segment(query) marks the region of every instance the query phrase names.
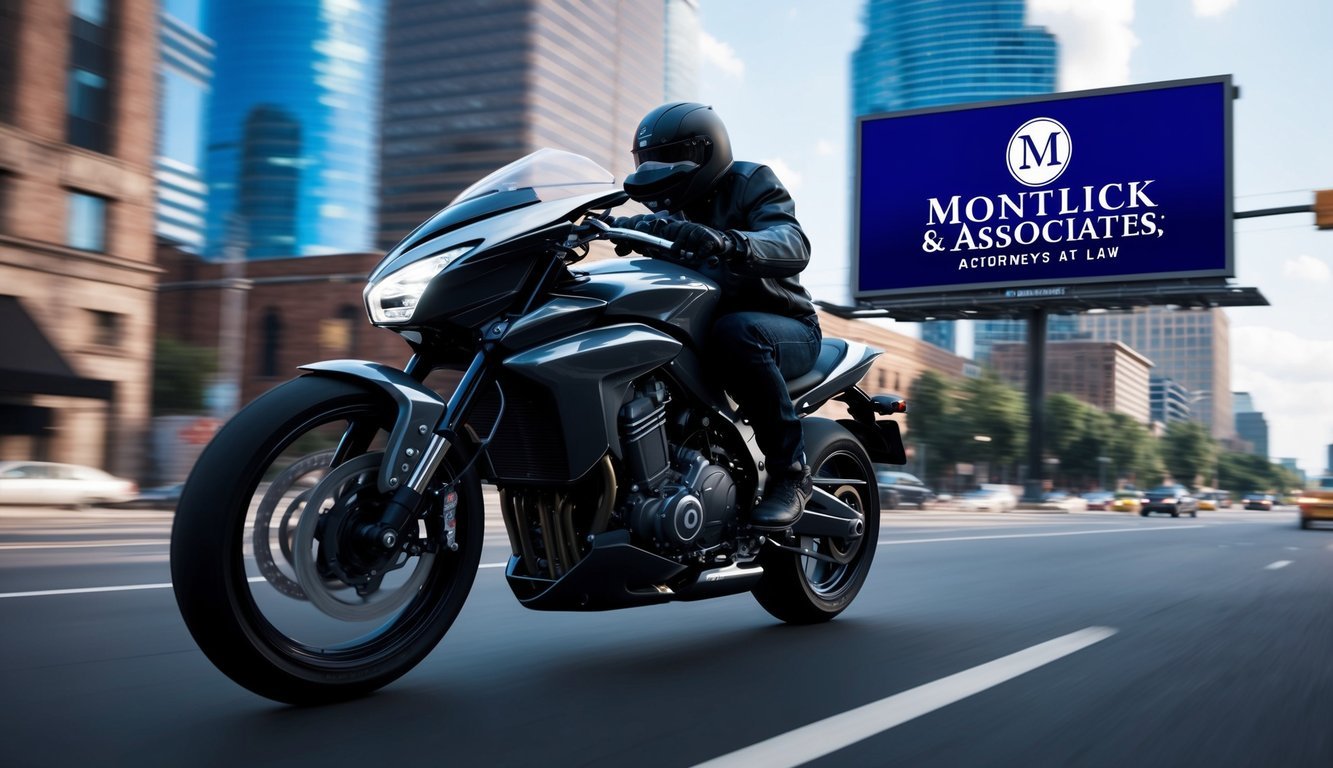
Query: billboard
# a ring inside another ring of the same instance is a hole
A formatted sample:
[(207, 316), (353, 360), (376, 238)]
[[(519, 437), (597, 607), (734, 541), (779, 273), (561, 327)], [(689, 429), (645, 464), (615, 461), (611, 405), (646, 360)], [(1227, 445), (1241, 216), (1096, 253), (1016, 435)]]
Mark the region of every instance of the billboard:
[(963, 290), (1001, 290), (1011, 295), (1038, 286), (1234, 276), (1232, 255), (1231, 104), (1233, 93), (1230, 76), (1215, 77), (863, 117), (858, 122), (856, 219), (852, 295), (857, 299)]

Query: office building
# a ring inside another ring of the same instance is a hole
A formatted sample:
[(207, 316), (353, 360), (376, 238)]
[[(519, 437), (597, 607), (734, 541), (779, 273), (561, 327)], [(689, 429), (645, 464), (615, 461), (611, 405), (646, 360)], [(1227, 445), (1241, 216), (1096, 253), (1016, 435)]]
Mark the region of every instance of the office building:
[(200, 253), (205, 243), (207, 189), (204, 178), (207, 109), (213, 72), (214, 43), (204, 32), (204, 0), (162, 0), (159, 18), (158, 107), (158, 144), (155, 171), (157, 206), (155, 231), (158, 236)]
[[(868, 0), (863, 16), (865, 33), (852, 58), (854, 116), (1051, 93), (1055, 90), (1058, 55), (1056, 38), (1044, 29), (1025, 25), (1025, 0)], [(957, 343), (952, 320), (924, 323), (921, 338), (953, 352)], [(1001, 321), (1023, 325), (1024, 321)]]
[[(974, 342), (972, 356), (976, 363), (984, 367), (990, 363), (991, 350), (996, 344), (1017, 343), (1027, 343), (1027, 322), (1023, 320), (1005, 319), (975, 321), (973, 327)], [(1046, 341), (1051, 342), (1073, 341), (1085, 337), (1079, 329), (1077, 315), (1053, 315), (1047, 317)]]
[(1154, 375), (1150, 377), (1149, 389), (1150, 413), (1152, 421), (1166, 426), (1174, 422), (1190, 420), (1190, 393), (1185, 387), (1169, 377)]
[(664, 100), (666, 3), (623, 0), (592, 0), (578, 4), (545, 0), (502, 0), (443, 3), (432, 0), (402, 0), (393, 3), (387, 23), (384, 80), (379, 246), (387, 249), (471, 184), (492, 171), (539, 148), (557, 148), (587, 156), (622, 180), (631, 169), (631, 142), (640, 118)]
[(1206, 425), (1214, 439), (1229, 440), (1235, 433), (1230, 385), (1229, 321), (1222, 309), (1185, 310), (1156, 306), (1131, 310), (1079, 315), (1080, 330), (1094, 340), (1121, 341), (1154, 362), (1153, 374), (1173, 380), (1186, 390), (1191, 419)]
[(1234, 392), (1233, 397), (1233, 405), (1235, 413), (1235, 431), (1238, 438), (1248, 446), (1248, 452), (1267, 459), (1269, 455), (1268, 442), (1268, 426), (1263, 414), (1255, 409), (1251, 396), (1248, 392)]
[[(1153, 362), (1126, 345), (1116, 342), (1062, 341), (1047, 344), (1046, 352), (1045, 391), (1048, 395), (1061, 393), (1067, 394), (1104, 411), (1124, 414), (1145, 425), (1150, 422), (1149, 391), (1149, 372)], [(991, 367), (1003, 381), (1026, 390), (1027, 368), (1027, 343), (1006, 342), (993, 345), (989, 357)]]
[(155, 57), (157, 18), (156, 0), (82, 1), (10, 0), (0, 11), (0, 266), (0, 459), (48, 459), (102, 467), (123, 476), (141, 477), (150, 414), (154, 268)]
[(328, 2), (321, 0), (228, 0), (210, 3), (208, 29), (216, 44), (213, 87), (208, 116), (207, 182), (209, 190), (205, 252), (214, 259), (225, 256), (228, 244), (236, 243), (248, 258), (272, 258), (370, 250), (376, 213), (380, 78), (384, 1)]
[(664, 47), (664, 101), (699, 101), (702, 27), (699, 18), (699, 0), (665, 0)]

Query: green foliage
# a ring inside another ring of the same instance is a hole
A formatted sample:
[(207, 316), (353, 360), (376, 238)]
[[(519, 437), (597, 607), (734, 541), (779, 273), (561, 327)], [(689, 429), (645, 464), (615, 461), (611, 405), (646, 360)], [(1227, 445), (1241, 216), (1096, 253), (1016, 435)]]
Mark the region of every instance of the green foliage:
[(1200, 480), (1210, 483), (1214, 475), (1217, 446), (1204, 425), (1192, 421), (1172, 422), (1162, 441), (1162, 454), (1166, 469), (1175, 481), (1192, 486), (1197, 485)]
[[(971, 454), (971, 460), (987, 461), (994, 467), (1012, 464), (1022, 459), (1027, 445), (1028, 419), (1026, 403), (1018, 390), (1005, 384), (993, 374), (988, 373), (976, 378), (968, 379), (961, 388), (960, 418), (961, 434), (956, 435), (961, 450)], [(976, 436), (990, 437), (989, 441), (977, 441)]]
[(191, 345), (166, 337), (156, 339), (153, 375), (153, 411), (155, 415), (203, 413), (205, 409), (204, 396), (206, 385), (216, 368), (216, 360), (212, 350)]
[(1244, 453), (1226, 452), (1218, 458), (1218, 485), (1237, 494), (1243, 494), (1256, 491), (1270, 491), (1281, 493), (1300, 488), (1302, 484), (1299, 475), (1284, 467), (1270, 462), (1264, 457)]
[(939, 467), (957, 460), (956, 455), (957, 405), (952, 387), (944, 377), (932, 371), (927, 371), (913, 382), (908, 393), (908, 410), (906, 416), (910, 440), (927, 446), (931, 464)]

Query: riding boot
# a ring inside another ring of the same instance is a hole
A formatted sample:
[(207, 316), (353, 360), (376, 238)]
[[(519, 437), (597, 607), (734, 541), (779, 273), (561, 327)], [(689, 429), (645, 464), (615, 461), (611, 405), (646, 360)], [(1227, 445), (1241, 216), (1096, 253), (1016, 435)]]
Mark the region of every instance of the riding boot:
[(794, 524), (800, 517), (813, 492), (810, 468), (802, 463), (798, 462), (788, 467), (780, 474), (776, 474), (769, 479), (763, 498), (754, 508), (750, 516), (751, 525), (758, 528), (773, 529), (785, 529)]

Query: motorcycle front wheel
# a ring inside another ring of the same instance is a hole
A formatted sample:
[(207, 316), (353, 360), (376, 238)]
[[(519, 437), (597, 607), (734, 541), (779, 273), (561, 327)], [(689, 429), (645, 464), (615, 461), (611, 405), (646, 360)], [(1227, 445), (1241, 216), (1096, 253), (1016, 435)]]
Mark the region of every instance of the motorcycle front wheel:
[[(479, 480), (453, 450), (435, 477), (415, 537), (408, 535), (392, 553), (367, 543), (364, 526), (375, 521), (388, 498), (376, 487), (383, 446), (398, 412), (386, 394), (352, 381), (307, 375), (278, 386), (246, 407), (224, 426), (201, 455), (184, 488), (173, 527), (170, 558), (174, 594), (187, 627), (207, 657), (233, 681), (269, 699), (300, 705), (324, 703), (360, 696), (388, 684), (415, 666), (435, 647), (459, 613), (474, 580), (481, 554), (484, 512)], [(451, 526), (456, 549), (449, 548)]]

